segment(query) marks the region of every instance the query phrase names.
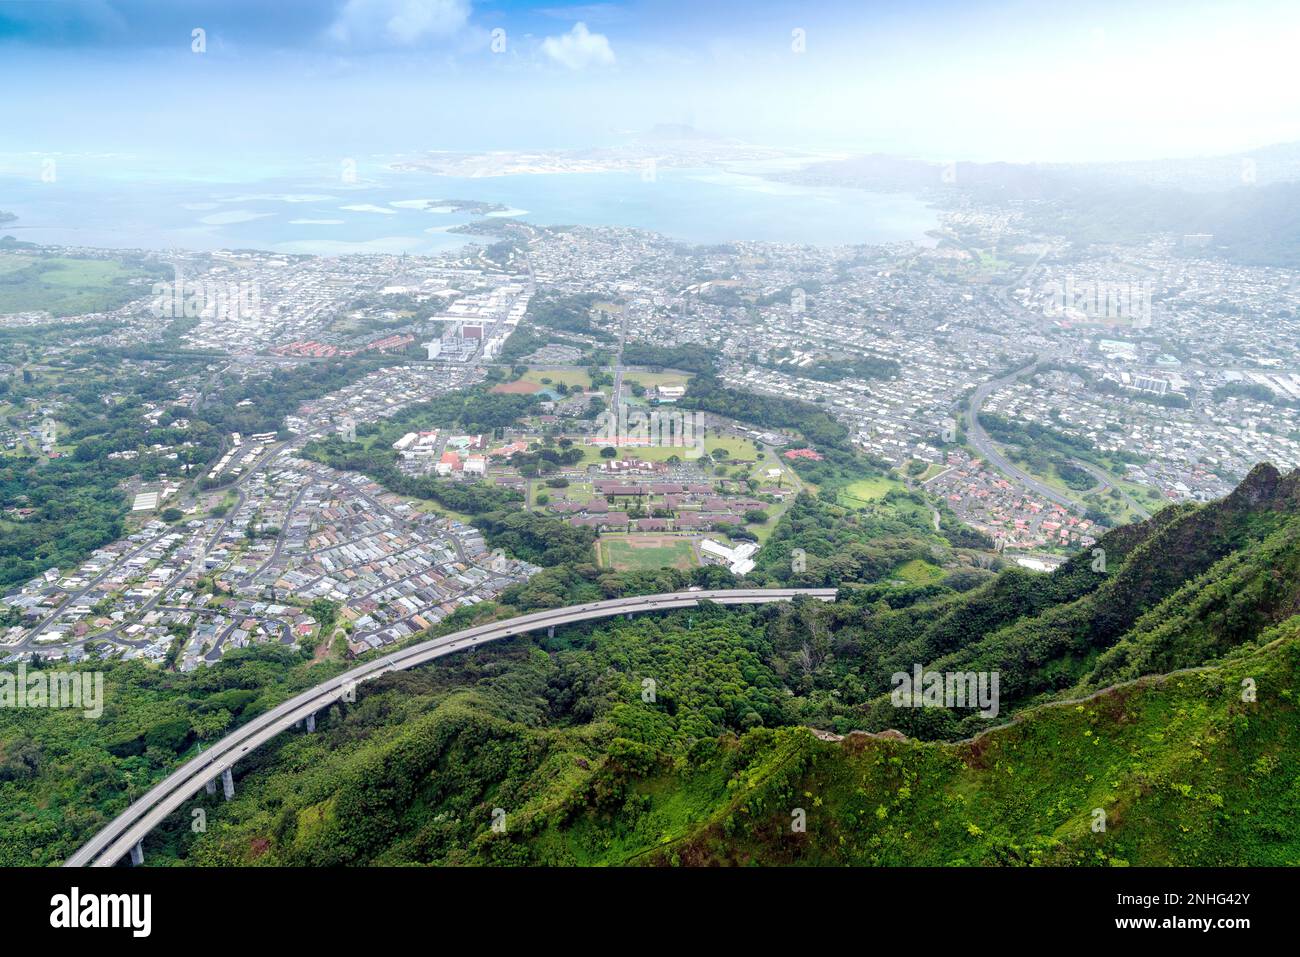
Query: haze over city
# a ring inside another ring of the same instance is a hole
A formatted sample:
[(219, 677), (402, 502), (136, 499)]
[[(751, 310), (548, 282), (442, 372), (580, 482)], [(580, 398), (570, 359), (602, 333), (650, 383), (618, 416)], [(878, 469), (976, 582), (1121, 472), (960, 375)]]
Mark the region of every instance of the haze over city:
[[(1287, 881), (1300, 849), (1300, 88), (1293, 78), (1300, 5), (1276, 2), (592, 2), (452, 0), (0, 0), (0, 857), (14, 929), (113, 931), (191, 948), (199, 936), (314, 949), (388, 946), (381, 934), (425, 925), (493, 944), (511, 928), (552, 949), (715, 929), (829, 928), (864, 899), (871, 944), (1021, 940), (1105, 940), (1137, 929), (1226, 933), (1289, 929)], [(709, 887), (681, 879), (683, 868), (710, 868)]]

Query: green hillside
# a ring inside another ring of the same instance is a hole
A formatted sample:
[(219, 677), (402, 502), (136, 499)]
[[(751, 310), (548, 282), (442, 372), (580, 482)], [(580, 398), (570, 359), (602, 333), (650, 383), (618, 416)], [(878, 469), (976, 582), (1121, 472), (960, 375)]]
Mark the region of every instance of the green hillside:
[[(579, 677), (563, 651), (559, 675), (526, 645), (479, 666), (475, 690), (459, 690), (471, 674), (403, 676), (315, 736), (294, 736), (246, 778), (233, 805), (210, 805), (221, 826), (196, 841), (179, 826), (172, 835), (192, 862), (208, 864), (464, 864), (781, 863), (907, 865), (988, 864), (1300, 864), (1300, 733), (1294, 692), (1300, 660), (1300, 625), (1294, 622), (1260, 637), (1265, 645), (1213, 668), (1124, 685), (1081, 703), (1047, 706), (968, 742), (927, 743), (858, 734), (829, 742), (800, 727), (725, 732), (767, 703), (764, 669), (718, 630), (700, 645), (676, 631), (658, 657), (693, 657), (697, 682), (674, 686), (663, 708), (639, 708), (637, 676), (650, 656), (633, 650), (672, 631), (648, 625), (617, 626), (599, 640), (598, 665)], [(553, 720), (560, 684), (578, 714), (593, 706), (604, 718), (581, 724)], [(759, 690), (736, 698), (736, 673), (750, 673)], [(601, 672), (616, 660), (631, 669), (608, 684)], [(1255, 681), (1257, 702), (1241, 701), (1242, 679)], [(504, 810), (504, 833), (491, 829), (496, 808)], [(791, 830), (798, 808), (804, 809), (805, 832)], [(1098, 808), (1105, 814), (1105, 832), (1092, 830)]]
[[(950, 571), (938, 580), (911, 583), (887, 577), (925, 550), (889, 512), (845, 525), (838, 505), (805, 496), (769, 542), (794, 542), (827, 559), (792, 577), (770, 561), (773, 579), (832, 576), (842, 585), (840, 601), (697, 610), (580, 625), (484, 647), (367, 683), (356, 700), (321, 714), (316, 734), (287, 733), (240, 762), (235, 800), (199, 795), (209, 827), (195, 834), (189, 806), (148, 838), (150, 864), (688, 864), (719, 863), (988, 864), (1300, 864), (1300, 727), (1295, 714), (1300, 643), (1300, 476), (1260, 466), (1226, 500), (1169, 509), (1140, 525), (1121, 527), (1053, 573)], [(0, 714), (0, 803), (6, 860), (55, 863), (184, 756), (326, 672), (287, 652), (258, 652), (192, 675), (157, 675), (134, 663), (109, 668), (105, 721), (87, 722), (65, 713)], [(714, 570), (623, 574), (564, 563), (445, 624), (451, 628), (536, 607), (701, 584), (722, 585)], [(973, 708), (899, 708), (891, 700), (892, 674), (916, 668), (999, 674), (999, 713), (991, 717)]]

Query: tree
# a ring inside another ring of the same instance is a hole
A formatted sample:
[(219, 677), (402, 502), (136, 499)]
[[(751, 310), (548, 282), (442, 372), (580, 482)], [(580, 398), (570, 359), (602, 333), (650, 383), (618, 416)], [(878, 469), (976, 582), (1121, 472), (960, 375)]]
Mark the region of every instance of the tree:
[(618, 453), (617, 448), (606, 446), (600, 449), (599, 454), (602, 458), (611, 459), (615, 458)]
[(318, 633), (323, 636), (335, 623), (339, 609), (339, 603), (323, 598), (315, 598), (308, 606), (308, 612), (318, 622), (319, 628)]

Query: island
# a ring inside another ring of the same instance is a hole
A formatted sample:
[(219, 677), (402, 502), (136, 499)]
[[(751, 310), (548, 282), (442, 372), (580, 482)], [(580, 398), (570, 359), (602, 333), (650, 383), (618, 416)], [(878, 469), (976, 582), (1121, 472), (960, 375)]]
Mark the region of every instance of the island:
[(431, 212), (448, 213), (469, 213), (475, 215), (483, 215), (508, 211), (510, 207), (501, 204), (471, 200), (444, 199), (442, 200), (430, 200), (426, 205), (426, 210)]

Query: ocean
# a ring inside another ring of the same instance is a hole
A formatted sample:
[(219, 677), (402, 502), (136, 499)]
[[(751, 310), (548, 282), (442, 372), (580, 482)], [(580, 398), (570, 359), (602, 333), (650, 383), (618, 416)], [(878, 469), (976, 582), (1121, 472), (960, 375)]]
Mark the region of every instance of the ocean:
[(0, 209), (16, 213), (19, 219), (0, 225), (0, 233), (36, 243), (114, 248), (191, 249), (251, 248), (281, 252), (329, 255), (368, 252), (426, 254), (463, 246), (476, 238), (447, 231), (481, 217), (465, 211), (427, 210), (430, 200), (473, 200), (507, 207), (488, 216), (509, 216), (537, 224), (626, 226), (650, 230), (693, 245), (748, 240), (818, 246), (906, 242), (928, 243), (925, 233), (937, 225), (935, 211), (914, 196), (785, 184), (742, 169), (659, 169), (651, 179), (635, 172), (545, 173), (465, 178), (391, 170), (378, 163), (325, 177), (308, 166), (302, 172), (251, 166), (234, 175), (231, 164), (203, 174), (156, 165), (144, 169), (115, 158), (55, 158), (52, 168), (34, 155), (23, 175), (14, 175), (13, 156), (0, 166)]

